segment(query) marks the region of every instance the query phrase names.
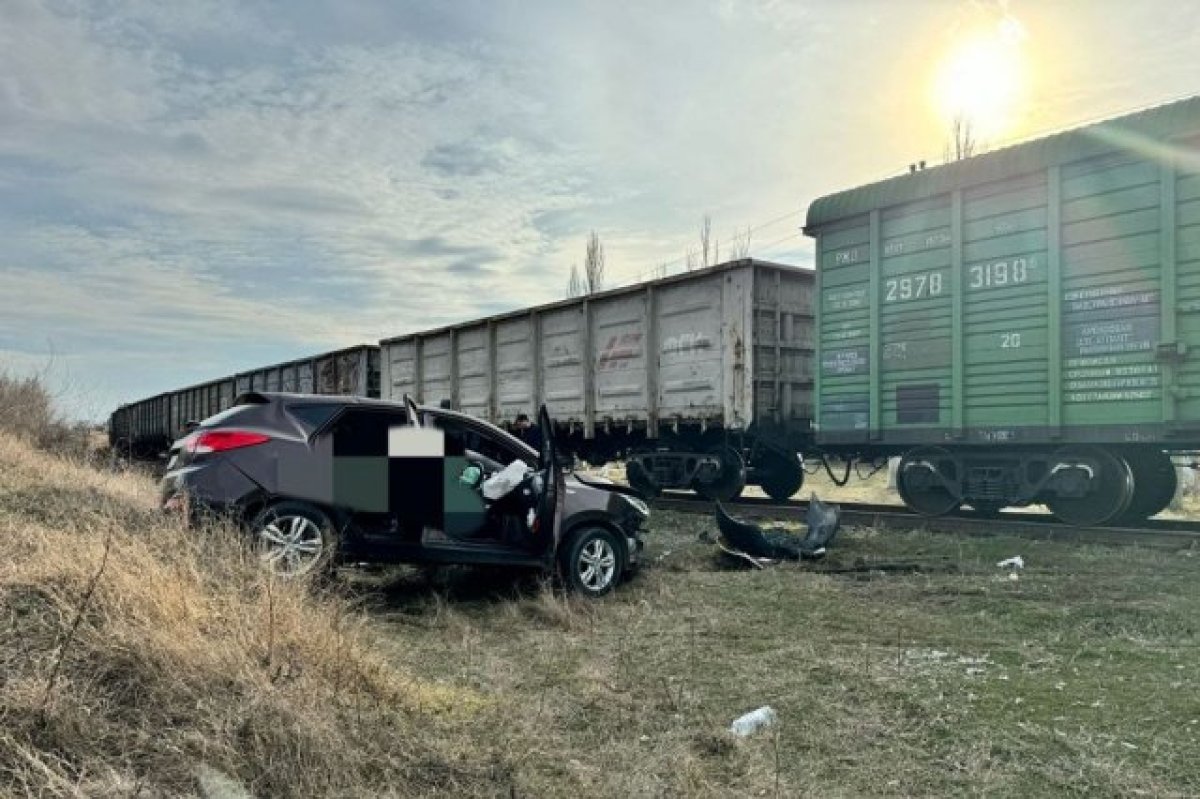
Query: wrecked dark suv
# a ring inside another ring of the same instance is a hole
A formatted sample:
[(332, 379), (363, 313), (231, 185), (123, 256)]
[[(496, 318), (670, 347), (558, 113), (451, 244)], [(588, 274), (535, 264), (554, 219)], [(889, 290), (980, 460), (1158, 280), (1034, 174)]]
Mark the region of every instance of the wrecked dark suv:
[(207, 513), (232, 517), (244, 525), (261, 549), (263, 560), (280, 574), (299, 575), (328, 567), (336, 562), (388, 562), (422, 564), (469, 564), (557, 569), (569, 587), (588, 595), (606, 594), (638, 561), (648, 508), (630, 489), (565, 472), (555, 453), (553, 423), (541, 408), (542, 447), (540, 453), (494, 425), (452, 410), (358, 398), (251, 392), (240, 396), (231, 408), (205, 420), (172, 447), (170, 463), (161, 484), (161, 507), (196, 518)]

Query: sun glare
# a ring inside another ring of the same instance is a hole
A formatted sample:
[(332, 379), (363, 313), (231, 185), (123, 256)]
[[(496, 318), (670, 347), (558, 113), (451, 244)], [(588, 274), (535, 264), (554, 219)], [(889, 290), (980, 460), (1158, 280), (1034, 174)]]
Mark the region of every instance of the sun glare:
[(995, 139), (1011, 132), (1016, 120), (1026, 83), (1026, 65), (1023, 47), (1026, 32), (1016, 20), (1007, 17), (993, 27), (964, 39), (954, 48), (939, 69), (934, 97), (947, 123), (960, 118), (969, 123), (974, 134), (984, 139)]

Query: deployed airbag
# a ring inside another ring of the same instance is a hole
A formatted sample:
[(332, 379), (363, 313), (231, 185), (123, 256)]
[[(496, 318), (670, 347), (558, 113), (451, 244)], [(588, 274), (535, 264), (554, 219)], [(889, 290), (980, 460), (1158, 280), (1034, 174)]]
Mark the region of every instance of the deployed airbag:
[(523, 481), (528, 473), (533, 471), (532, 466), (519, 459), (514, 461), (500, 471), (496, 473), (483, 482), (481, 490), (485, 499), (494, 502), (506, 496), (518, 487)]

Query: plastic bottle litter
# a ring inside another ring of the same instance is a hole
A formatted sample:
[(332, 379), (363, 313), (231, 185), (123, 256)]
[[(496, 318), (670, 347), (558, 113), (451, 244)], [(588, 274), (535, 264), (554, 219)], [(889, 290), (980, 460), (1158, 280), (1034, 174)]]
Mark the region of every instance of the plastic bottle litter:
[(777, 713), (769, 706), (764, 706), (745, 714), (733, 721), (729, 730), (738, 737), (745, 737), (760, 729), (773, 725), (777, 719)]

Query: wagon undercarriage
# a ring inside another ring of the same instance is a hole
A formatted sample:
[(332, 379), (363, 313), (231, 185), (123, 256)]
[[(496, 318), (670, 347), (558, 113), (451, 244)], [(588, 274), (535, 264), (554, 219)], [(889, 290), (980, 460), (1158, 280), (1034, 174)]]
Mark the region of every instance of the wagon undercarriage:
[(1095, 446), (1076, 446), (1049, 450), (955, 450), (938, 447), (924, 447), (911, 450), (902, 457), (897, 476), (897, 488), (906, 504), (915, 511), (932, 516), (944, 515), (967, 505), (981, 515), (993, 515), (1003, 508), (1044, 504), (1065, 523), (1092, 526), (1144, 520), (1166, 508), (1175, 494), (1176, 480), (1174, 468), (1166, 452), (1150, 448), (1103, 448)]

